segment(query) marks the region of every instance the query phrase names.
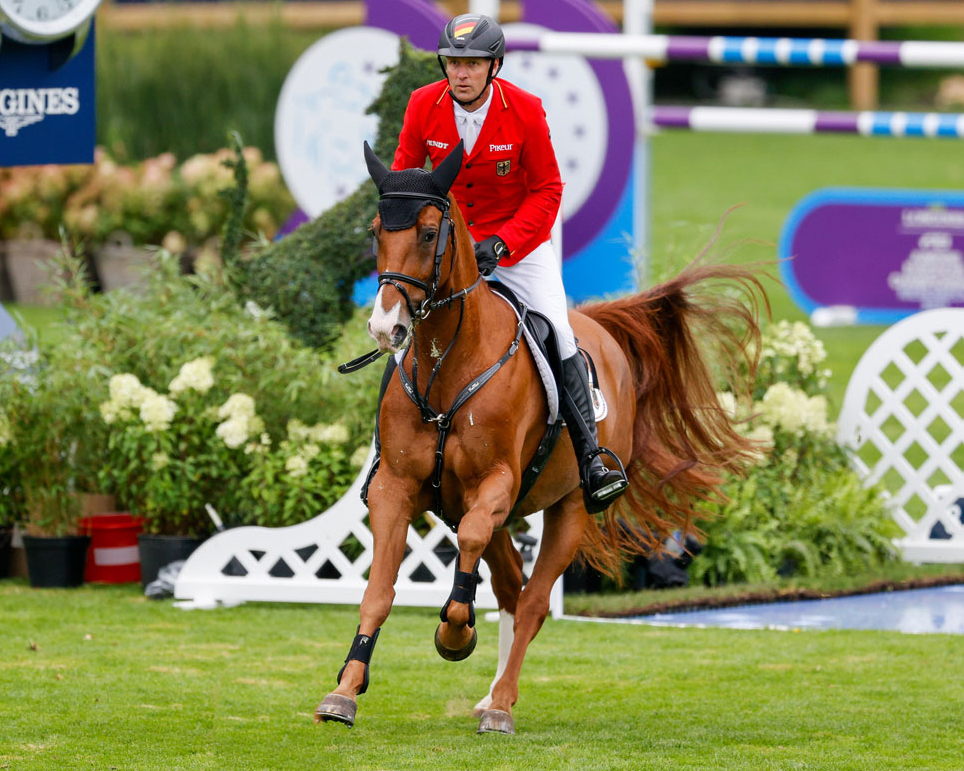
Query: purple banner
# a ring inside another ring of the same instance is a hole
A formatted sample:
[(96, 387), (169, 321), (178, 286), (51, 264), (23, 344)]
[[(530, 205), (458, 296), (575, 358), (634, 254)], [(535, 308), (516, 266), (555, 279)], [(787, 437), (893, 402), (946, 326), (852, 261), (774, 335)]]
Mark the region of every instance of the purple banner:
[(920, 310), (944, 307), (964, 307), (964, 194), (953, 191), (925, 191), (831, 188), (816, 191), (798, 204), (790, 214), (780, 238), (781, 274), (793, 299), (809, 314), (822, 307), (851, 308), (858, 323), (891, 323)]

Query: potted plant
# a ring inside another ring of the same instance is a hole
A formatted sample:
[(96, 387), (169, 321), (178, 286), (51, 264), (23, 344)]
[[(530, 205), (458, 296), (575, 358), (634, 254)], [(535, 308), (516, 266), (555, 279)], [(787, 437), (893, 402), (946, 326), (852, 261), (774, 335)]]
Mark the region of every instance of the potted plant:
[(3, 507), (6, 518), (23, 520), (25, 529), (24, 544), (31, 584), (35, 586), (73, 586), (82, 583), (88, 538), (77, 533), (77, 526), (84, 504), (80, 494), (91, 491), (97, 435), (85, 430), (87, 397), (84, 377), (57, 356), (57, 352), (25, 347), (16, 341), (7, 339), (4, 343), (4, 366), (0, 372), (0, 402), (3, 406), (3, 445), (0, 450), (5, 490)]
[(102, 487), (112, 491), (131, 513), (144, 519), (145, 533), (140, 536), (142, 579), (145, 585), (156, 579), (157, 569), (174, 560), (186, 558), (211, 530), (212, 524), (206, 510), (207, 503), (224, 510), (235, 510), (239, 491), (237, 481), (243, 477), (247, 461), (242, 446), (253, 435), (261, 435), (265, 424), (255, 415), (253, 398), (238, 392), (227, 397), (215, 386), (214, 357), (202, 356), (184, 363), (162, 392), (142, 383), (134, 373), (117, 373), (109, 378), (109, 398), (98, 406), (108, 432), (107, 451), (99, 475)]
[[(15, 519), (15, 508), (14, 503), (15, 487), (11, 425), (10, 420), (0, 403), (0, 578), (5, 578), (9, 576), (12, 553), (12, 538)], [(0, 368), (5, 365), (0, 359)]]

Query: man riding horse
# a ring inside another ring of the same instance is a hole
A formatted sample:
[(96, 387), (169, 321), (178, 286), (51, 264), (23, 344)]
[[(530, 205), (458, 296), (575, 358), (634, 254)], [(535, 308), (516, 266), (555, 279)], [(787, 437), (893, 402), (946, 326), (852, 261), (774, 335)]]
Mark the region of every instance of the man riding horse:
[(537, 97), (497, 77), (504, 61), (505, 37), (499, 25), (486, 15), (462, 14), (445, 25), (439, 40), (438, 59), (445, 78), (415, 91), (410, 98), (392, 167), (396, 170), (422, 168), (427, 156), (436, 168), (461, 138), (465, 153), (462, 167), (451, 189), (473, 238), (479, 272), (508, 286), (523, 303), (546, 316), (553, 325), (562, 361), (561, 409), (576, 451), (587, 509), (592, 513), (605, 509), (626, 489), (627, 481), (622, 469), (608, 469), (600, 456), (609, 452), (598, 446), (587, 367), (579, 351), (570, 324), (559, 259), (548, 237), (560, 207), (562, 184), (542, 103)]
[[(380, 629), (389, 616), (412, 522), (429, 510), (457, 532), (458, 548), (453, 586), (435, 633), (435, 649), (450, 662), (465, 659), (476, 647), (474, 598), (480, 560), (487, 562), (500, 613), (498, 667), (488, 694), (475, 707), (480, 732), (513, 733), (519, 678), (526, 652), (547, 617), (552, 587), (578, 553), (594, 566), (616, 576), (625, 557), (646, 552), (677, 530), (688, 532), (701, 504), (758, 451), (717, 401), (716, 372), (744, 381), (731, 383), (733, 393), (748, 393), (759, 339), (756, 299), (762, 289), (751, 268), (694, 263), (672, 279), (645, 292), (567, 312), (559, 267), (547, 237), (560, 205), (561, 183), (540, 101), (529, 93), (496, 78), (504, 53), (504, 38), (494, 20), (465, 14), (448, 23), (440, 38), (439, 59), (447, 79), (417, 90), (411, 97), (392, 171), (365, 145), (369, 172), (379, 191), (378, 212), (372, 224), (380, 284), (368, 328), (380, 349), (344, 367), (347, 372), (389, 351), (393, 354), (382, 385), (375, 445), (382, 448), (365, 487), (372, 536), (371, 567), (354, 640), (336, 682), (315, 711), (315, 720), (355, 724), (358, 697), (369, 688), (369, 666)], [(560, 411), (569, 429), (560, 433), (537, 359), (538, 338), (523, 336), (528, 307), (542, 312), (551, 322), (562, 358)], [(599, 455), (617, 456), (598, 444), (586, 366), (572, 330), (594, 364), (608, 416), (597, 428), (604, 442), (627, 461), (633, 492), (610, 505), (628, 487), (625, 472), (606, 468)], [(510, 530), (516, 518), (544, 511), (541, 548), (526, 582)], [(516, 310), (482, 274), (498, 278), (526, 304)], [(729, 293), (695, 292), (722, 281)], [(564, 444), (571, 439), (578, 463)], [(421, 168), (427, 154), (433, 171)]]

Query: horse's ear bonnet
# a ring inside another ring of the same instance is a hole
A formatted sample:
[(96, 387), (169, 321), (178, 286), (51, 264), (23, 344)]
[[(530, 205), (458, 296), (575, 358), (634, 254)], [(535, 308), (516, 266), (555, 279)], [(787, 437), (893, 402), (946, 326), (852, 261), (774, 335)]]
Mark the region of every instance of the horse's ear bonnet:
[(464, 144), (460, 141), (446, 158), (431, 172), (421, 169), (412, 169), (389, 171), (365, 141), (365, 157), (370, 175), (380, 194), (378, 209), (382, 227), (390, 231), (407, 229), (413, 227), (422, 208), (430, 203), (446, 213), (449, 205), (447, 194), (461, 168)]

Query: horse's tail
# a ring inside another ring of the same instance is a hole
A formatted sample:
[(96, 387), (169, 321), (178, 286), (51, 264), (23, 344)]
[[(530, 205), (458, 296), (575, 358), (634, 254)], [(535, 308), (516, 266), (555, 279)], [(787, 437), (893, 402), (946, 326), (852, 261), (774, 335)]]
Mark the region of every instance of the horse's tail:
[(674, 532), (693, 532), (700, 502), (720, 499), (719, 487), (726, 474), (743, 469), (760, 448), (740, 433), (734, 417), (721, 406), (716, 391), (727, 383), (736, 395), (748, 395), (754, 381), (759, 352), (761, 300), (768, 314), (770, 308), (756, 267), (701, 263), (698, 259), (674, 278), (643, 293), (612, 301), (585, 306), (578, 310), (596, 321), (614, 338), (625, 353), (632, 370), (637, 405), (631, 454), (625, 464), (631, 485), (624, 496), (589, 528), (580, 553), (589, 563), (611, 575), (618, 575), (620, 562), (630, 555), (649, 553)]

